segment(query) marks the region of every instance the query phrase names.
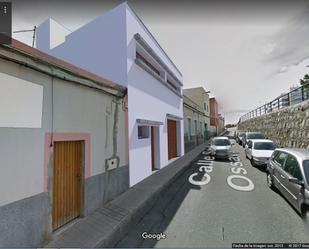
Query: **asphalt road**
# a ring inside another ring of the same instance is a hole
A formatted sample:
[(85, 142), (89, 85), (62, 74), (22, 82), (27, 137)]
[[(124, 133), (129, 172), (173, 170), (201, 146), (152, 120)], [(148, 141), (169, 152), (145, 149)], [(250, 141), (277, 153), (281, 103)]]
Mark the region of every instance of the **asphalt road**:
[[(188, 179), (192, 174), (197, 173), (193, 179), (199, 181), (210, 179), (198, 170), (202, 165), (206, 155), (201, 154), (191, 165), (189, 169), (174, 182), (152, 209), (140, 222), (136, 227), (131, 229), (131, 233), (120, 241), (117, 247), (231, 247), (233, 243), (282, 243), (309, 242), (309, 229), (298, 214), (281, 195), (267, 187), (265, 171), (252, 167), (249, 160), (245, 158), (244, 149), (236, 144), (233, 149), (243, 165), (234, 167), (235, 173), (231, 172), (233, 167), (229, 161), (213, 161), (213, 171), (207, 174), (211, 177), (209, 183), (201, 186), (190, 183)], [(249, 182), (242, 179), (233, 179), (232, 183), (241, 187), (237, 190), (228, 185), (227, 178), (232, 175), (242, 175), (253, 181), (254, 187), (251, 191), (242, 191), (243, 187), (248, 186)], [(165, 239), (158, 240), (142, 238), (142, 232), (153, 233), (162, 233), (166, 235)], [(237, 172), (238, 168), (244, 168), (247, 174), (243, 174), (244, 170)]]

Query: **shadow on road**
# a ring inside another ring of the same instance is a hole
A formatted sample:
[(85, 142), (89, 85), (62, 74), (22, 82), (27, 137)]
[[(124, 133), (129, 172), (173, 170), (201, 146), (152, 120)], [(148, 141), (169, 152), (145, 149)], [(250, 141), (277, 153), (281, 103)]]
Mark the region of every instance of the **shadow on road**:
[[(197, 181), (202, 180), (204, 173), (198, 171), (200, 166), (195, 163), (199, 160), (205, 156), (199, 155), (187, 170), (171, 184), (169, 188), (164, 191), (159, 198), (158, 202), (154, 205), (150, 211), (142, 218), (136, 226), (132, 228), (131, 232), (118, 243), (115, 247), (154, 247), (158, 241), (154, 239), (146, 239), (148, 240), (142, 238), (142, 233), (146, 232), (149, 234), (157, 234), (164, 233), (169, 224), (172, 220), (183, 201), (191, 190), (199, 190), (202, 188), (196, 185), (190, 184), (188, 180), (189, 176), (193, 173), (199, 173), (193, 179)], [(174, 239), (172, 238), (166, 238), (169, 239)]]
[(267, 166), (265, 165), (261, 166), (253, 166), (253, 167), (263, 173), (266, 173)]

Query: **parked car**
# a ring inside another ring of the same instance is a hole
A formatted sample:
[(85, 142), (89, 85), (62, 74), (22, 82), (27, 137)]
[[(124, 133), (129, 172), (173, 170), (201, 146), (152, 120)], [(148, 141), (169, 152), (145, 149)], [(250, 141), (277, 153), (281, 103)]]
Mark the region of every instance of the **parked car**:
[(236, 142), (241, 145), (241, 140), (243, 136), (244, 136), (246, 132), (244, 131), (238, 131), (236, 137)]
[(309, 216), (309, 150), (293, 148), (293, 149), (280, 148), (275, 150), (272, 155), (268, 162), (267, 169), (267, 185), (272, 188), (277, 188), (282, 194), (308, 222)]
[(232, 144), (228, 137), (224, 137), (220, 136), (222, 137), (215, 137), (210, 141), (210, 145), (209, 152), (210, 150), (210, 155), (212, 155), (217, 159), (227, 159), (231, 156), (232, 152)]
[(242, 146), (244, 147), (246, 146), (248, 141), (250, 140), (259, 139), (265, 139), (265, 136), (260, 132), (246, 132), (244, 137), (242, 139)]
[(266, 139), (255, 139), (253, 140), (249, 140), (249, 141), (245, 149), (246, 158), (250, 159), (252, 167), (253, 166), (266, 166), (267, 164), (268, 159), (270, 158), (276, 147), (276, 146), (273, 142), (273, 141)]

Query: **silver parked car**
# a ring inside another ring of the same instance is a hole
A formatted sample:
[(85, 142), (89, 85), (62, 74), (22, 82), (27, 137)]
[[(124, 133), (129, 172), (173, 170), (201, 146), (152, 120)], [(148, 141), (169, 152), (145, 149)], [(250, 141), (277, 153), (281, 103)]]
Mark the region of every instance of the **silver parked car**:
[(217, 159), (227, 159), (231, 156), (232, 152), (232, 144), (228, 137), (224, 137), (222, 136), (220, 137), (216, 137), (212, 138), (210, 142), (210, 146), (209, 150), (210, 154), (214, 156)]
[(303, 149), (299, 149), (295, 148), (287, 149), (280, 148), (275, 150), (272, 155), (268, 162), (267, 169), (267, 183), (270, 188), (274, 187), (278, 189), (295, 208), (302, 216), (308, 220), (309, 214), (309, 150)]

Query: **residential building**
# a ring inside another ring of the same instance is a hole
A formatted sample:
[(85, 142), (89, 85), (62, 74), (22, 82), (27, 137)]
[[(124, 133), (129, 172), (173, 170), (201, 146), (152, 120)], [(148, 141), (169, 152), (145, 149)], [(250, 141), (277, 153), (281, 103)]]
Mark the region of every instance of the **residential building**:
[(67, 63), (17, 41), (13, 40), (12, 46), (0, 45), (0, 197), (0, 247), (36, 247), (41, 246), (44, 240), (50, 238), (52, 232), (73, 220), (88, 215), (104, 203), (112, 199), (129, 188), (128, 149), (128, 141), (126, 97), (126, 89), (104, 78)]
[(128, 88), (128, 108), (129, 158), (130, 186), (134, 185), (152, 174), (153, 171), (161, 169), (170, 163), (172, 159), (182, 156), (184, 152), (183, 123), (182, 74), (147, 28), (126, 2), (125, 2), (110, 11), (71, 33), (51, 19), (47, 20), (37, 28), (37, 47), (41, 50), (97, 74), (108, 78)]
[(210, 134), (213, 135), (217, 135), (218, 133), (218, 104), (216, 99), (214, 98), (216, 97), (213, 97), (209, 99), (210, 103)]
[(185, 150), (186, 152), (190, 150), (196, 146), (204, 142), (209, 138), (210, 117), (209, 96), (203, 87), (197, 87), (195, 88), (183, 89), (184, 97), (184, 130)]

